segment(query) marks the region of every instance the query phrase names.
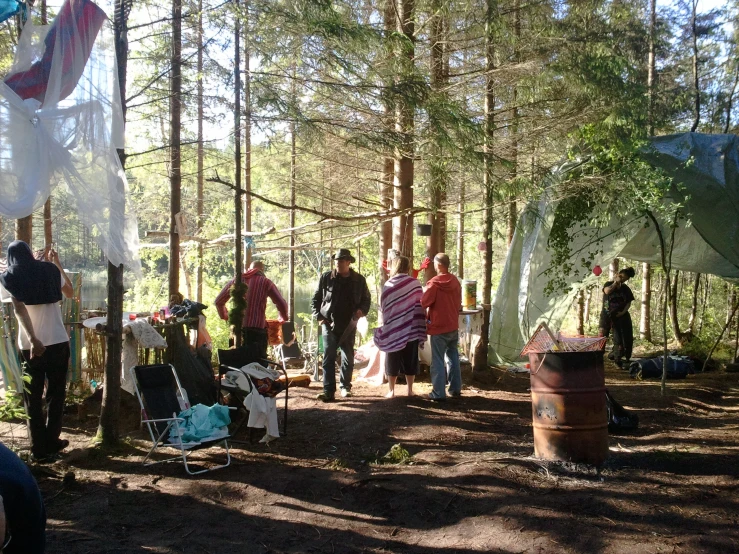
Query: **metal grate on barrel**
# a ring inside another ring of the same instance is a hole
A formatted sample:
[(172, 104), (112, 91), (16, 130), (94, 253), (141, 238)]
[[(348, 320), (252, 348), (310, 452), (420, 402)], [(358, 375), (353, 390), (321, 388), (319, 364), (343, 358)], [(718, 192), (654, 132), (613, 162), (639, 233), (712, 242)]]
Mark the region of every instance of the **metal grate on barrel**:
[(531, 353), (564, 352), (585, 352), (604, 351), (607, 340), (607, 337), (570, 337), (564, 336), (559, 332), (555, 335), (551, 330), (546, 323), (541, 323), (536, 330), (521, 352), (521, 356), (525, 356)]

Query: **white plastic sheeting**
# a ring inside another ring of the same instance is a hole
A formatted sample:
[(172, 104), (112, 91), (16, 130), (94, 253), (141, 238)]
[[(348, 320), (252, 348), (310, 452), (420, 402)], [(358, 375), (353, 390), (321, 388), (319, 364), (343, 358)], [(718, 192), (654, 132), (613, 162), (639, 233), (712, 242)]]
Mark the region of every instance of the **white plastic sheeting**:
[(127, 182), (115, 148), (123, 148), (123, 121), (118, 83), (117, 64), (110, 25), (101, 9), (89, 0), (67, 0), (51, 26), (34, 26), (29, 22), (24, 28), (11, 71), (0, 85), (0, 215), (15, 219), (27, 216), (44, 204), (54, 187), (63, 184), (75, 199), (79, 217), (113, 264), (123, 264), (138, 273), (140, 269), (136, 215), (126, 206)]
[[(658, 236), (653, 226), (645, 227), (646, 217), (636, 213), (632, 219), (613, 220), (608, 227), (601, 229), (590, 227), (579, 228), (572, 243), (572, 262), (578, 270), (565, 279), (570, 288), (568, 293), (545, 294), (544, 289), (551, 278), (543, 272), (551, 268), (551, 257), (547, 245), (557, 203), (551, 200), (557, 181), (574, 166), (570, 162), (552, 171), (544, 193), (538, 203), (530, 205), (522, 215), (511, 244), (492, 308), (490, 332), (490, 361), (516, 360), (520, 351), (539, 323), (545, 322), (554, 329), (559, 328), (579, 289), (599, 280), (582, 266), (580, 259), (594, 253), (593, 265), (607, 266), (614, 257), (660, 264), (661, 260)], [(651, 163), (666, 170), (674, 179), (685, 186), (685, 210), (687, 217), (676, 231), (672, 262), (673, 269), (713, 274), (728, 279), (739, 279), (739, 137), (732, 135), (709, 135), (688, 133), (654, 138), (653, 149), (643, 155)], [(662, 232), (668, 237), (669, 231), (665, 225)]]

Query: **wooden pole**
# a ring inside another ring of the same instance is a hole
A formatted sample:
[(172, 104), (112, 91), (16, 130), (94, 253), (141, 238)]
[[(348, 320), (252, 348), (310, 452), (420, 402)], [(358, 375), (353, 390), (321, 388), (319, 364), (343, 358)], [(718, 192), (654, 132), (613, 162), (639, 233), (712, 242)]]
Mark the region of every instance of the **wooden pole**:
[[(241, 16), (239, 0), (234, 0), (236, 8), (234, 22), (234, 130), (235, 188), (234, 192), (235, 212), (234, 220), (235, 224), (234, 242), (235, 260), (234, 275), (235, 283), (239, 283), (243, 272), (242, 239), (241, 229), (242, 221), (241, 154), (241, 71), (240, 53)], [(241, 322), (237, 322), (234, 329), (235, 335), (234, 340), (237, 347), (242, 345)]]
[(180, 248), (180, 241), (175, 218), (181, 211), (181, 109), (182, 105), (181, 86), (181, 45), (182, 0), (172, 0), (172, 33), (170, 87), (170, 196), (170, 238), (168, 280), (169, 296), (179, 292)]

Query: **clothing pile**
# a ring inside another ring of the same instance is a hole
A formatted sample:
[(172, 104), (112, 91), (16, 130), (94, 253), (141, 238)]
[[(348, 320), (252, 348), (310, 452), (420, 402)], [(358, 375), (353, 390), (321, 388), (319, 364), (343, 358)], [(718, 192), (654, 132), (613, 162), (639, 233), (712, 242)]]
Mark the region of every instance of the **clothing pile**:
[(197, 404), (181, 412), (177, 417), (185, 419), (171, 429), (169, 439), (170, 444), (188, 446), (196, 445), (204, 442), (217, 440), (228, 436), (228, 426), (231, 422), (228, 407), (218, 404), (209, 407), (201, 404)]
[(252, 428), (266, 428), (266, 434), (261, 442), (269, 442), (279, 437), (279, 430), (275, 397), (284, 387), (283, 383), (278, 380), (280, 376), (277, 371), (262, 366), (258, 363), (254, 362), (240, 368), (238, 371), (233, 370), (226, 373), (224, 380), (231, 386), (236, 387), (248, 393), (243, 403), (249, 414), (247, 425)]

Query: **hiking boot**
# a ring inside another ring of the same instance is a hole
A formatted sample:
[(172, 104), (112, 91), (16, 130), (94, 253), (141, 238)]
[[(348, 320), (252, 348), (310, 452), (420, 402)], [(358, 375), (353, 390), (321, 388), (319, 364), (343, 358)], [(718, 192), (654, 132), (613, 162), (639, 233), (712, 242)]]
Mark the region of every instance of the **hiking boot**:
[(35, 463), (40, 464), (50, 464), (60, 460), (61, 456), (57, 453), (47, 453), (32, 453), (32, 458)]
[(455, 398), (459, 398), (462, 396), (461, 392), (450, 392), (449, 395), (450, 397)]
[(340, 392), (342, 398), (346, 398), (354, 396), (353, 395), (350, 389), (341, 389)]
[(324, 402), (333, 402), (335, 399), (333, 395), (330, 395), (326, 393), (321, 393), (316, 396), (317, 401), (318, 400)]
[(53, 442), (52, 450), (56, 452), (60, 452), (69, 446), (69, 441), (65, 439), (57, 439), (57, 440)]

